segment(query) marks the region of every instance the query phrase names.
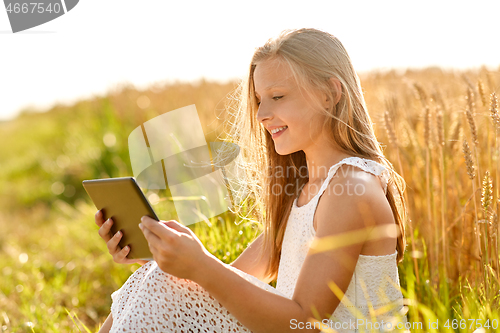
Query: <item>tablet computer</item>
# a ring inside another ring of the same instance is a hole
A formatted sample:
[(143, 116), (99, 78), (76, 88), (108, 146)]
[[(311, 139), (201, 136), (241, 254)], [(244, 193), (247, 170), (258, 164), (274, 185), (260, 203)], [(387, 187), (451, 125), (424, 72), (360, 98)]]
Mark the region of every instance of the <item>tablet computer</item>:
[(158, 218), (147, 199), (133, 177), (123, 177), (121, 178), (98, 179), (92, 180), (84, 180), (82, 184), (98, 210), (102, 210), (104, 220), (110, 218), (114, 221), (110, 231), (113, 236), (117, 231), (121, 230), (123, 235), (118, 245), (122, 248), (127, 245), (131, 248), (126, 258), (134, 259), (154, 260), (149, 248), (148, 243), (138, 225), (141, 221), (141, 217), (146, 215), (158, 221)]

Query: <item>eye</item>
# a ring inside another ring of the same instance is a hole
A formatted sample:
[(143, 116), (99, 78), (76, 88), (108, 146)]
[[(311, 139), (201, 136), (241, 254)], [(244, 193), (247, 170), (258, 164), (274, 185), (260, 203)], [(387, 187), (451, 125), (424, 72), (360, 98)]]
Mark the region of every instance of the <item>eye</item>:
[(275, 100), (278, 100), (284, 97), (285, 96), (276, 96), (271, 99)]

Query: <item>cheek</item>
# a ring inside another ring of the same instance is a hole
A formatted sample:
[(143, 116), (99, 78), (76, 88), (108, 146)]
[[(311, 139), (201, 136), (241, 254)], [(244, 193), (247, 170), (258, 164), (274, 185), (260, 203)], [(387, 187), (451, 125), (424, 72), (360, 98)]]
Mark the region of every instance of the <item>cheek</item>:
[(323, 136), (325, 130), (325, 126), (326, 118), (323, 116), (317, 116), (312, 118), (309, 122), (304, 125), (308, 127), (310, 135), (310, 137), (314, 140), (318, 139)]
[(326, 120), (327, 119), (323, 115), (315, 113), (314, 114), (310, 114), (309, 118), (307, 121), (307, 125), (313, 130), (317, 132), (320, 132), (324, 123)]
[(309, 144), (313, 141), (316, 141), (319, 135), (319, 132), (321, 128), (319, 123), (307, 118), (303, 118), (301, 119), (297, 119), (292, 129), (291, 134), (294, 139), (294, 142), (305, 144)]
[(324, 115), (312, 109), (311, 106), (306, 103), (295, 102), (288, 110), (293, 112), (288, 112), (286, 119), (282, 118), (289, 126), (295, 138), (300, 141), (304, 140), (309, 141), (311, 138), (314, 139), (319, 135), (322, 130), (322, 127), (326, 119)]
[(323, 118), (321, 119), (317, 120), (319, 121), (314, 122), (315, 130), (315, 131), (319, 133), (322, 132), (324, 125), (325, 120)]

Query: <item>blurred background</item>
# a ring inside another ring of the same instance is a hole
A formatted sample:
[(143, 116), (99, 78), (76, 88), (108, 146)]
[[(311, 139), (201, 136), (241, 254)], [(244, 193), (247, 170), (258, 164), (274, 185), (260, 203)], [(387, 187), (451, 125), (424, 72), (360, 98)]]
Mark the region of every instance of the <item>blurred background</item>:
[[(309, 27), (325, 30), (338, 37), (346, 48), (359, 75), (377, 135), (395, 169), (406, 179), (410, 219), (407, 230), (408, 251), (398, 268), (411, 322), (425, 322), (438, 318), (451, 323), (441, 331), (473, 332), (477, 327), (452, 327), (452, 320), (483, 319), (482, 323), (498, 320), (499, 269), (498, 256), (499, 175), (498, 136), (500, 126), (492, 93), (498, 94), (500, 82), (500, 47), (497, 42), (499, 1), (422, 1), (415, 3), (392, 1), (323, 2), (259, 1), (243, 4), (226, 1), (193, 3), (153, 1), (81, 1), (71, 12), (43, 25), (12, 35), (6, 12), (0, 9), (0, 90), (0, 264), (0, 332), (62, 332), (97, 331), (109, 312), (110, 296), (138, 266), (114, 264), (94, 224), (95, 209), (80, 183), (85, 179), (132, 176), (127, 144), (131, 130), (160, 114), (195, 103), (207, 141), (216, 141), (223, 132), (227, 104), (236, 86), (246, 74), (254, 49), (286, 29)], [(230, 264), (260, 231), (259, 221), (240, 220), (229, 212), (192, 227), (210, 252)], [(172, 203), (165, 199), (156, 207), (162, 219), (176, 218)], [(147, 192), (165, 198), (169, 193)]]

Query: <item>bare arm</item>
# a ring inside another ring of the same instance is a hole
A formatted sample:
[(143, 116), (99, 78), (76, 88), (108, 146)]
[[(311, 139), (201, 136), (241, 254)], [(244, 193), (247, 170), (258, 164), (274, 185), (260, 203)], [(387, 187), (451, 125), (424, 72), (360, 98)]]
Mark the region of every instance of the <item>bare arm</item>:
[(110, 330), (112, 326), (113, 320), (111, 313), (110, 313), (105, 321), (98, 332), (99, 333), (108, 333)]
[(214, 297), (232, 314), (244, 325), (253, 332), (257, 333), (278, 332), (293, 332), (290, 322), (293, 318), (303, 323), (307, 321), (307, 314), (296, 301), (287, 298), (267, 291), (256, 285), (248, 281), (236, 273), (225, 267), (219, 259), (214, 257), (209, 262), (205, 263), (203, 271), (206, 273), (199, 277), (195, 277), (193, 280), (206, 290)]
[[(379, 205), (385, 198), (378, 184), (374, 179), (333, 179), (331, 187), (339, 183), (343, 186), (354, 185), (364, 186), (366, 190), (364, 194), (357, 196), (337, 196), (327, 192), (322, 199), (323, 203), (317, 208), (317, 230), (315, 243), (327, 245), (325, 252), (317, 252), (317, 245), (309, 251), (300, 272), (292, 299), (280, 296), (262, 289), (229, 270), (215, 257), (205, 263), (198, 276), (194, 276), (193, 280), (199, 284), (215, 298), (246, 327), (256, 333), (275, 332), (295, 332), (298, 326), (302, 332), (319, 332), (321, 326), (305, 325), (308, 321), (315, 317), (321, 322), (330, 317), (337, 307), (351, 280), (359, 255), (367, 237), (367, 231), (373, 224), (369, 217), (383, 216), (390, 207)], [(343, 246), (335, 246), (339, 243)]]
[(268, 276), (264, 276), (266, 265), (269, 259), (269, 255), (267, 253), (263, 255), (262, 259), (257, 262), (259, 258), (259, 251), (263, 244), (264, 236), (262, 232), (243, 252), (235, 261), (229, 265), (253, 276), (266, 283), (269, 283), (274, 280), (274, 277)]

